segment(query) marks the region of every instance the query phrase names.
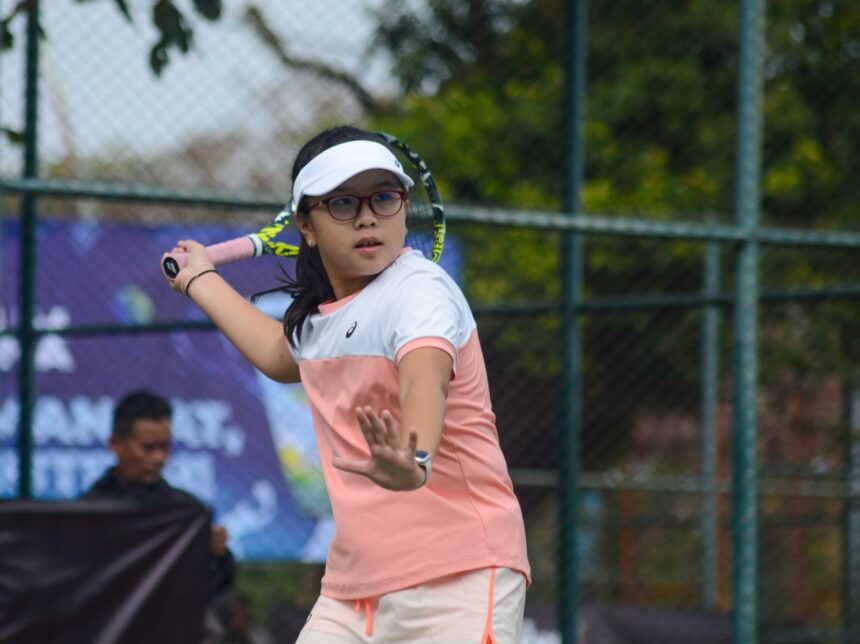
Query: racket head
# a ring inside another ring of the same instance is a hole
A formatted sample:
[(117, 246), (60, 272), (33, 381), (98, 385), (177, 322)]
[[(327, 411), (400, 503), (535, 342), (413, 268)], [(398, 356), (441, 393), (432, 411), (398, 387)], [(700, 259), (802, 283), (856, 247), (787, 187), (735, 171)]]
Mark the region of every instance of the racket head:
[(446, 228), (443, 204), (435, 181), (427, 165), (417, 152), (395, 136), (384, 132), (377, 132), (395, 153), (407, 174), (412, 178), (414, 183), (408, 192), (409, 206), (406, 219), (407, 233), (406, 241), (407, 245), (422, 252), (430, 260), (439, 263), (444, 247)]

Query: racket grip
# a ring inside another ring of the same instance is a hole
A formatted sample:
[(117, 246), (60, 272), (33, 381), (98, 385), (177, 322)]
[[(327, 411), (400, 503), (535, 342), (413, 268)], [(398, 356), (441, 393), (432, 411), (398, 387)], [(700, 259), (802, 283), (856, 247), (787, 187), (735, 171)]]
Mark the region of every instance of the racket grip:
[[(253, 242), (248, 236), (244, 236), (206, 247), (210, 259), (214, 265), (218, 266), (254, 257), (257, 253)], [(179, 272), (187, 264), (187, 253), (179, 251), (164, 254), (161, 261), (161, 267), (166, 277), (171, 280), (175, 279)]]

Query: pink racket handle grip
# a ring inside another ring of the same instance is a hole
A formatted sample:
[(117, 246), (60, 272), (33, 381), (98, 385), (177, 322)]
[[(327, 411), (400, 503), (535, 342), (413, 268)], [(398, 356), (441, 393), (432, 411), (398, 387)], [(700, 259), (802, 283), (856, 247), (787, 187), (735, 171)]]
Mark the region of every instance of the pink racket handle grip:
[[(248, 236), (238, 238), (206, 247), (207, 252), (213, 264), (218, 266), (254, 257), (257, 253), (253, 242)], [(187, 264), (187, 253), (183, 252), (164, 253), (161, 263), (162, 269), (166, 277), (171, 280), (175, 279), (179, 272)]]

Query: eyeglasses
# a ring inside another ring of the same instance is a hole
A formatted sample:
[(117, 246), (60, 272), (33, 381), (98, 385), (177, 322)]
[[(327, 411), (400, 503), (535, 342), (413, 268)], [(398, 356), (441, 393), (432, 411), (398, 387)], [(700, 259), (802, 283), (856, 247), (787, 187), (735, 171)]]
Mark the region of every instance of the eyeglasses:
[(390, 217), (399, 213), (406, 198), (406, 192), (398, 190), (382, 190), (365, 197), (355, 195), (343, 194), (333, 196), (309, 204), (309, 208), (313, 208), (321, 204), (325, 205), (331, 217), (338, 221), (348, 221), (358, 216), (366, 199), (373, 213), (381, 217)]

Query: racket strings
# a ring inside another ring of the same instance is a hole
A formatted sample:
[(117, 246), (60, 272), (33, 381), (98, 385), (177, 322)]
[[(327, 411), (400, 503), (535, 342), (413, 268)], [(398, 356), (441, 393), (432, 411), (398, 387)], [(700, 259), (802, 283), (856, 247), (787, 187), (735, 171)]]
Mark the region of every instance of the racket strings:
[(410, 192), (410, 204), (406, 219), (407, 233), (407, 245), (421, 251), (426, 257), (431, 258), (434, 244), (434, 212), (426, 188), (421, 184), (416, 184)]
[(414, 249), (420, 250), (424, 256), (438, 262), (444, 240), (444, 222), (441, 203), (433, 178), (423, 161), (411, 149), (405, 150), (405, 145), (398, 141), (394, 144), (397, 146), (397, 155), (403, 167), (413, 180), (414, 184), (409, 191), (409, 207), (406, 220), (407, 231), (406, 244)]

